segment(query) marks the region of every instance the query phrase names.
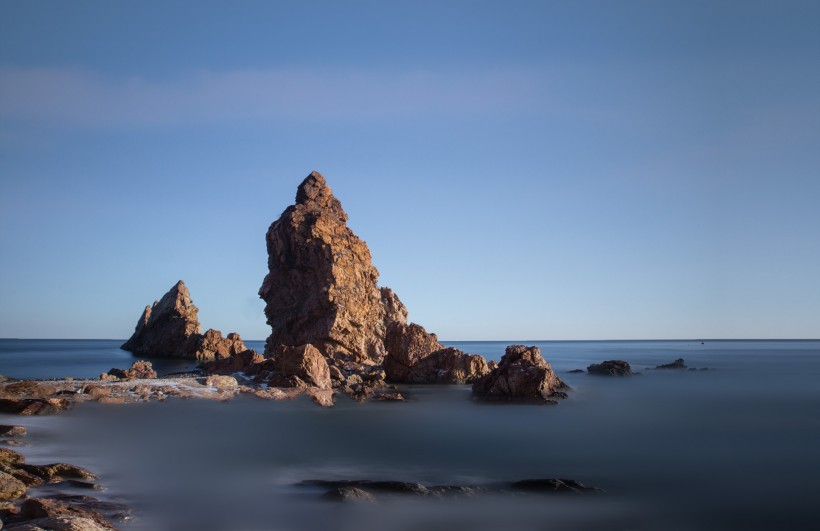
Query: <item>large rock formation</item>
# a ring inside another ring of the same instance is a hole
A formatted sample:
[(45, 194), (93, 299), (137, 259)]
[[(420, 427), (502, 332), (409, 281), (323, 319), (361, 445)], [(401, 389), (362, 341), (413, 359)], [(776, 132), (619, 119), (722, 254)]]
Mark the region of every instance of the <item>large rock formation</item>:
[(211, 329), (203, 334), (198, 318), (198, 310), (191, 300), (189, 291), (181, 279), (161, 299), (146, 307), (136, 326), (134, 334), (120, 348), (130, 351), (136, 356), (187, 358), (208, 361), (230, 357), (248, 350), (237, 333), (230, 333), (224, 339), (220, 331)]
[(512, 345), (507, 347), (504, 355), (496, 368), (487, 375), (473, 384), (473, 393), (476, 398), (488, 401), (502, 401), (554, 403), (554, 398), (561, 398), (565, 396), (563, 390), (569, 387), (556, 376), (550, 365), (542, 356), (538, 347), (532, 346)]
[(382, 363), (388, 380), (403, 383), (469, 383), (490, 371), (483, 357), (443, 348), (434, 334), (429, 334), (419, 325), (407, 323), (407, 309), (391, 289), (377, 286), (378, 272), (372, 263), (369, 248), (346, 225), (348, 217), (321, 174), (313, 172), (298, 187), (295, 205), (288, 207), (270, 227), (266, 236), (269, 271), (258, 293), (266, 303), (265, 313), (272, 332), (266, 343), (266, 353), (275, 357), (285, 349), (312, 345), (328, 360), (334, 384), (356, 396), (380, 386), (378, 375), (369, 369)]
[(295, 205), (288, 207), (270, 227), (266, 236), (269, 270), (258, 293), (266, 303), (265, 314), (272, 331), (266, 342), (265, 354), (272, 354), (281, 346), (313, 345), (329, 359), (379, 363), (384, 355), (385, 318), (388, 313), (393, 319), (402, 314), (403, 307), (390, 292), (383, 294), (377, 285), (378, 272), (372, 263), (369, 248), (346, 225), (348, 217), (321, 174), (313, 172), (298, 187)]

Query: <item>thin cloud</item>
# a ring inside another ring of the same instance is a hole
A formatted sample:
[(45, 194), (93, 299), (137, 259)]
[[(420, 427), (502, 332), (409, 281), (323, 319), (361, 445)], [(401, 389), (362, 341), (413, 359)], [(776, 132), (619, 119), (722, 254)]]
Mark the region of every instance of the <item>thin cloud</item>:
[(544, 104), (546, 88), (542, 77), (525, 70), (498, 70), (455, 73), (424, 71), (385, 72), (362, 70), (244, 70), (221, 72), (205, 71), (170, 80), (156, 80), (137, 77), (115, 78), (81, 70), (56, 68), (0, 68), (0, 118), (6, 120), (86, 127), (178, 125), (240, 121), (296, 120), (300, 121), (385, 120), (414, 117), (478, 117), (535, 111)]

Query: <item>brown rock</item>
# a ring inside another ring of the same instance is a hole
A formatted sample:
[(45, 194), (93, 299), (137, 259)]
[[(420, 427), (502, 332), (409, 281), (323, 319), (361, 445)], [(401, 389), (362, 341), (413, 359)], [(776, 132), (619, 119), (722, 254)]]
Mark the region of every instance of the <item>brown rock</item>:
[(39, 382), (31, 380), (24, 380), (19, 382), (9, 383), (3, 386), (3, 392), (10, 396), (30, 398), (46, 398), (55, 395), (58, 390), (56, 385), (43, 382)]
[(232, 376), (218, 375), (211, 375), (206, 378), (205, 385), (209, 387), (213, 387), (221, 391), (232, 391), (238, 389), (239, 385), (236, 379)]
[(507, 346), (505, 353), (497, 367), (487, 375), (473, 384), (473, 396), (479, 399), (489, 401), (546, 402), (552, 402), (554, 397), (564, 389), (569, 388), (555, 374), (550, 365), (542, 356), (538, 347), (528, 347), (521, 345)]
[(626, 361), (620, 360), (608, 360), (598, 364), (592, 364), (587, 367), (588, 374), (608, 376), (628, 376), (633, 374), (630, 365)]
[(389, 288), (383, 286), (380, 290), (382, 302), (385, 313), (384, 323), (388, 325), (394, 322), (402, 324), (407, 324), (408, 310), (395, 293)]
[(42, 485), (45, 480), (40, 476), (32, 474), (21, 468), (19, 468), (15, 465), (7, 463), (0, 463), (0, 471), (4, 472), (12, 476), (23, 483), (28, 487)]
[(251, 375), (258, 371), (258, 365), (265, 361), (264, 357), (260, 354), (253, 350), (246, 350), (237, 354), (233, 354), (226, 358), (216, 359), (202, 364), (202, 368), (209, 373), (228, 375), (241, 372)]
[(387, 381), (399, 383), (447, 383), (460, 384), (471, 383), (489, 373), (490, 369), (482, 356), (467, 354), (455, 348), (446, 348), (437, 342), (437, 336), (426, 332), (424, 328), (416, 324), (407, 325), (395, 322), (388, 327), (386, 342), (388, 353), (383, 362)]
[(45, 465), (33, 465), (27, 464), (17, 466), (19, 468), (44, 479), (50, 482), (56, 479), (58, 480), (67, 478), (74, 479), (94, 480), (98, 478), (91, 472), (81, 467), (65, 463), (54, 463)]
[(0, 500), (9, 500), (22, 497), (26, 492), (27, 488), (24, 483), (11, 475), (5, 472), (0, 471)]
[(229, 333), (224, 339), (220, 331), (212, 329), (208, 329), (202, 337), (194, 356), (197, 359), (201, 361), (208, 361), (224, 359), (244, 352), (248, 350), (238, 333)]
[(6, 528), (9, 531), (107, 531), (113, 528), (104, 526), (89, 518), (60, 516), (62, 517), (50, 517), (33, 519), (22, 523), (14, 524)]
[(13, 450), (5, 448), (0, 448), (0, 463), (19, 464), (25, 462), (25, 457), (21, 454)]
[[(272, 332), (266, 343), (266, 354), (272, 354), (282, 346), (314, 345), (327, 358), (380, 362), (385, 353), (384, 344), (386, 307), (381, 291), (377, 286), (378, 272), (372, 263), (369, 248), (347, 226), (347, 215), (320, 173), (312, 172), (297, 189), (296, 204), (288, 207), (270, 227), (266, 236), (269, 271), (258, 293), (266, 303), (265, 313)], [(394, 315), (401, 314), (401, 309), (388, 297)]]
[(37, 399), (9, 398), (0, 398), (0, 413), (11, 413), (21, 415), (44, 415), (56, 413), (68, 409), (71, 405), (70, 400), (63, 398)]
[(334, 407), (333, 392), (331, 389), (322, 389), (314, 387), (308, 387), (305, 391), (308, 396), (313, 400), (313, 402), (323, 407)]
[(47, 518), (83, 518), (91, 520), (104, 529), (116, 529), (113, 524), (100, 514), (95, 511), (86, 508), (80, 507), (50, 498), (31, 498), (22, 503), (20, 513), (22, 517), (30, 519)]
[(399, 382), (420, 383), (424, 381), (415, 374), (414, 367), (418, 362), (433, 353), (444, 348), (437, 340), (437, 335), (426, 332), (423, 327), (414, 323), (408, 325), (396, 322), (388, 326), (386, 340), (387, 355), (384, 359), (383, 365), (388, 381)]
[(0, 435), (8, 437), (23, 437), (27, 435), (27, 430), (24, 426), (4, 425), (0, 425)]
[(294, 347), (281, 347), (269, 362), (273, 372), (269, 379), (270, 385), (285, 387), (315, 387), (321, 389), (331, 389), (330, 371), (327, 362), (317, 348), (310, 344)]
[(146, 308), (138, 322), (134, 334), (121, 348), (142, 356), (191, 358), (196, 351), (202, 331), (198, 318), (198, 309), (191, 301), (189, 291), (181, 279), (157, 302)]

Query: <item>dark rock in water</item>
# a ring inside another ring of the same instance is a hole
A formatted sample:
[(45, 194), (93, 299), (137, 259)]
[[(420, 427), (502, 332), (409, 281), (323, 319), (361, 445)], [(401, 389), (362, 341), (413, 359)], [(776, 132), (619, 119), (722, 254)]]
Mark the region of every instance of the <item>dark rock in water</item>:
[(372, 502), (376, 501), (376, 497), (372, 494), (359, 488), (350, 486), (346, 486), (342, 487), (332, 488), (321, 497), (326, 500), (343, 502), (362, 501)]
[(71, 479), (94, 480), (98, 479), (96, 475), (84, 468), (78, 466), (65, 463), (54, 463), (43, 465), (19, 465), (18, 468), (22, 469), (32, 474), (42, 478), (49, 482), (62, 480), (67, 478)]
[(687, 367), (685, 364), (684, 359), (680, 358), (673, 362), (668, 364), (659, 365), (654, 368), (658, 369), (686, 369)]
[(23, 437), (27, 435), (27, 430), (24, 426), (6, 425), (0, 425), (0, 436), (11, 437)]
[(347, 215), (321, 174), (313, 172), (298, 187), (295, 204), (287, 208), (270, 227), (266, 236), (269, 271), (259, 291), (260, 297), (266, 302), (265, 313), (272, 330), (266, 344), (266, 354), (273, 354), (281, 346), (313, 345), (327, 358), (380, 362), (384, 355), (385, 320), (389, 312), (393, 319), (402, 312), (395, 299), (387, 295), (385, 301), (377, 284), (378, 272), (372, 263), (369, 248), (347, 226)]
[(459, 384), (472, 383), (489, 373), (490, 369), (484, 357), (465, 353), (452, 347), (446, 348), (437, 342), (437, 336), (426, 332), (424, 328), (416, 324), (404, 324), (396, 322), (389, 325), (386, 340), (387, 354), (384, 359), (383, 364), (387, 380), (396, 383), (450, 383)]
[(0, 413), (10, 413), (27, 416), (32, 415), (45, 415), (57, 413), (66, 410), (71, 407), (71, 403), (68, 399), (62, 398), (34, 399), (4, 398), (0, 398)]
[(488, 374), (473, 384), (473, 394), (475, 398), (487, 401), (529, 402), (544, 403), (555, 403), (556, 392), (568, 389), (567, 385), (555, 375), (549, 363), (541, 356), (540, 349), (534, 346), (513, 345), (507, 347), (505, 353), (497, 367)]
[(426, 486), (419, 483), (395, 481), (349, 480), (305, 480), (300, 485), (328, 489), (322, 496), (326, 500), (337, 501), (375, 500), (374, 494), (382, 494), (398, 496), (432, 496), (436, 497), (471, 496), (482, 494), (517, 494), (521, 493), (540, 494), (555, 494), (566, 493), (577, 494), (600, 493), (605, 491), (595, 487), (589, 487), (575, 480), (569, 479), (529, 479), (510, 483), (500, 482), (481, 485), (448, 485)]
[(581, 373), (585, 373), (586, 371), (582, 369), (574, 369), (566, 372), (573, 374)]
[(20, 508), (20, 516), (24, 519), (29, 520), (43, 518), (83, 518), (91, 520), (103, 528), (108, 529), (116, 529), (112, 523), (96, 511), (79, 506), (66, 503), (58, 500), (46, 498), (32, 498), (23, 502)]
[(98, 484), (92, 482), (84, 481), (73, 479), (66, 479), (54, 484), (55, 487), (69, 487), (78, 489), (91, 490), (102, 490), (102, 487)]
[(532, 479), (514, 482), (511, 486), (512, 490), (529, 492), (564, 493), (573, 493), (577, 494), (589, 492), (603, 492), (602, 489), (594, 487), (588, 487), (577, 481), (569, 479)]
[(223, 338), (220, 331), (209, 329), (204, 335), (198, 319), (198, 309), (192, 302), (189, 291), (181, 279), (158, 301), (151, 306), (146, 307), (136, 326), (134, 334), (121, 348), (140, 356), (194, 359), (205, 361), (222, 358), (247, 350), (238, 334), (232, 333)]
[(598, 364), (592, 364), (587, 367), (588, 374), (608, 376), (625, 376), (632, 375), (633, 373), (630, 366), (626, 361), (618, 360), (608, 360)]

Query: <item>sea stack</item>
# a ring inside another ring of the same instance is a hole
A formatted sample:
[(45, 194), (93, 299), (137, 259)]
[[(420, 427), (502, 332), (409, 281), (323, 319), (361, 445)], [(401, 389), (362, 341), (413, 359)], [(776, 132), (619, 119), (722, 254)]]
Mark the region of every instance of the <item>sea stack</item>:
[(391, 291), (383, 295), (377, 284), (378, 272), (372, 263), (369, 248), (347, 226), (348, 216), (321, 174), (313, 171), (298, 187), (295, 204), (287, 208), (270, 227), (266, 236), (269, 271), (258, 293), (266, 303), (265, 314), (272, 331), (266, 342), (265, 354), (273, 354), (281, 346), (294, 347), (311, 343), (328, 359), (380, 363), (386, 353), (384, 342), (387, 321), (406, 319), (406, 310)]
[(192, 302), (189, 291), (181, 279), (158, 301), (146, 307), (136, 326), (134, 333), (121, 347), (137, 356), (183, 358), (211, 361), (237, 355), (248, 350), (238, 334), (232, 332), (224, 338), (219, 330), (210, 329), (203, 334), (198, 318), (198, 309)]
[(327, 359), (332, 373), (341, 386), (355, 373), (378, 374), (377, 368), (383, 364), (387, 381), (406, 383), (469, 383), (489, 372), (486, 361), (480, 356), (469, 355), (455, 349), (445, 349), (433, 334), (427, 333), (422, 326), (407, 323), (407, 309), (391, 289), (378, 286), (378, 272), (373, 264), (368, 246), (347, 225), (348, 216), (321, 174), (313, 172), (298, 186), (295, 204), (287, 208), (267, 231), (268, 272), (258, 293), (266, 303), (265, 312), (272, 333), (267, 339), (265, 352), (274, 358), (290, 349), (311, 345)]

